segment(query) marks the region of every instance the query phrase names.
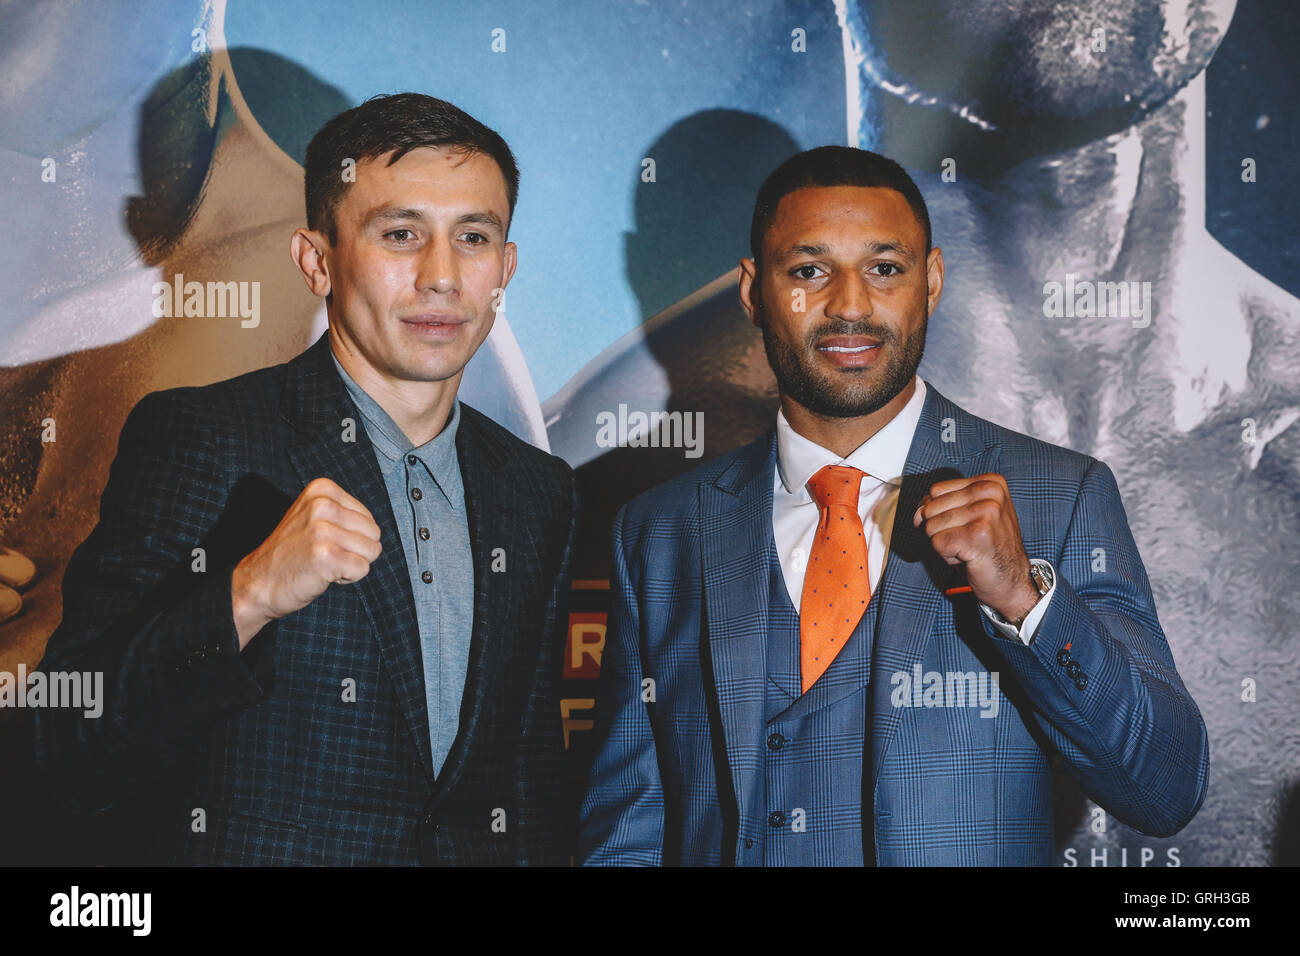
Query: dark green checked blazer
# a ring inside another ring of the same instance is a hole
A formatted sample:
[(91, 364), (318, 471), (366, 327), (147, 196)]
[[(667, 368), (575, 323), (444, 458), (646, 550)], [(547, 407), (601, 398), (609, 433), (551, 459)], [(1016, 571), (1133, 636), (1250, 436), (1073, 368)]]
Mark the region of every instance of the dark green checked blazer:
[[(465, 404), (456, 442), (463, 478), (474, 565), (475, 611), (459, 734), (439, 778), (433, 776), (419, 640), (409, 578), (388, 496), (361, 419), (331, 362), (326, 335), (290, 362), (201, 388), (178, 388), (146, 395), (128, 416), (102, 500), (99, 523), (75, 553), (63, 579), (63, 620), (47, 647), (42, 670), (105, 672), (106, 710), (98, 720), (67, 709), (32, 714), (32, 744), (41, 784), (63, 808), (91, 815), (138, 802), (150, 807), (137, 846), (149, 861), (233, 864), (565, 864), (570, 856), (571, 811), (565, 796), (558, 689), (575, 512), (575, 485), (567, 464), (527, 444)], [(234, 565), (268, 536), (307, 482), (324, 475), (365, 504), (380, 526), (383, 552), (360, 583), (332, 586), (310, 605), (269, 625), (240, 653), (232, 615), (230, 577)], [(194, 548), (204, 548), (206, 570), (194, 571)], [(355, 441), (343, 441), (344, 419), (355, 421)]]

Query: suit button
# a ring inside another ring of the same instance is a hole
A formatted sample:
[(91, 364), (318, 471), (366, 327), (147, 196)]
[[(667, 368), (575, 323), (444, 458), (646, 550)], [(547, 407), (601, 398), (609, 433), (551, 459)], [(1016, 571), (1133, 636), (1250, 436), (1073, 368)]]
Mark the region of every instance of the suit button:
[(433, 576), (431, 571), (426, 570), (421, 573), (421, 580), (427, 584), (432, 582)]
[(785, 814), (780, 811), (774, 811), (769, 814), (768, 821), (769, 826), (774, 829), (778, 829), (784, 826), (786, 819)]
[(1081, 673), (1075, 680), (1075, 685), (1078, 690), (1082, 691), (1086, 689), (1088, 681), (1087, 675)]
[(787, 741), (785, 737), (779, 733), (771, 733), (767, 739), (767, 746), (774, 751), (779, 751)]
[(423, 527), (419, 529), (419, 537), (423, 540), (429, 540), (430, 536), (430, 532), (428, 528)]
[(1069, 677), (1076, 678), (1083, 672), (1081, 666), (1076, 660), (1071, 660), (1066, 666), (1066, 672)]
[(1055, 657), (1059, 665), (1066, 666), (1071, 662), (1072, 658), (1070, 654), (1067, 650), (1061, 649)]
[(408, 455), (407, 460), (408, 464), (413, 465), (418, 464), (419, 460), (415, 455)]
[(422, 491), (418, 488), (414, 488), (411, 492), (411, 498), (418, 501), (422, 499)]
[(753, 848), (754, 844), (753, 840), (747, 838), (745, 841), (745, 847), (747, 850)]

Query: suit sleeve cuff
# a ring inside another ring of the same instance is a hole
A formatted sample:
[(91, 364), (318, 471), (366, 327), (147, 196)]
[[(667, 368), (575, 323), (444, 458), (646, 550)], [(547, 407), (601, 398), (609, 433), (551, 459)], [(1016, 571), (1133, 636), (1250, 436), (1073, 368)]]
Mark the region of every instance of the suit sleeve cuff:
[(195, 715), (228, 710), (231, 705), (242, 706), (255, 703), (264, 698), (273, 679), (272, 656), (261, 632), (241, 653), (233, 613), (230, 574), (217, 572), (212, 579), (189, 593), (167, 610), (172, 621), (190, 621), (192, 626), (176, 629), (176, 640), (168, 642), (165, 662), (180, 685), (188, 688), (189, 703), (196, 711)]
[(1056, 587), (1057, 576), (1050, 562), (1040, 559), (1031, 559), (1032, 564), (1047, 567), (1051, 573), (1052, 587), (1040, 599), (1026, 616), (1020, 627), (1011, 624), (986, 605), (980, 602), (981, 609), (997, 632), (1007, 639), (1018, 640), (1026, 646), (1030, 646), (1039, 624), (1046, 614)]

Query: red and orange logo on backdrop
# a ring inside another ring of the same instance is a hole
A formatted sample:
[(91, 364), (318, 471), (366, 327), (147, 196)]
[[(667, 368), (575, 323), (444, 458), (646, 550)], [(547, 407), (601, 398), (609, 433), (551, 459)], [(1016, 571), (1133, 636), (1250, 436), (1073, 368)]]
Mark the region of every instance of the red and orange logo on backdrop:
[(608, 590), (608, 580), (574, 580), (573, 585), (573, 599), (578, 608), (570, 612), (562, 674), (565, 685), (565, 696), (560, 701), (565, 747), (580, 755), (589, 745), (590, 733), (594, 728), (595, 691), (606, 637)]
[(601, 658), (606, 636), (607, 613), (602, 612), (570, 612), (563, 673), (564, 679), (597, 679), (599, 675)]

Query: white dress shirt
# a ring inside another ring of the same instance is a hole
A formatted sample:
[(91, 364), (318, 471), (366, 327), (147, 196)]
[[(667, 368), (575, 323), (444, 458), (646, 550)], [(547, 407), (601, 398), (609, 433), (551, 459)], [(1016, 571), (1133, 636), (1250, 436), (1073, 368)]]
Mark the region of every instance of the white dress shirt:
[[(795, 432), (781, 410), (777, 417), (778, 462), (774, 478), (773, 535), (786, 586), (793, 608), (800, 609), (805, 574), (821, 513), (806, 484), (815, 474), (826, 465), (847, 465), (865, 472), (859, 491), (858, 509), (867, 541), (869, 585), (874, 595), (884, 571), (905, 463), (920, 418), (926, 394), (925, 382), (917, 375), (915, 392), (900, 412), (869, 439), (844, 458)], [(1019, 629), (996, 620), (984, 604), (979, 605), (1000, 633), (1028, 645), (1049, 604), (1054, 585), (1027, 616)]]

